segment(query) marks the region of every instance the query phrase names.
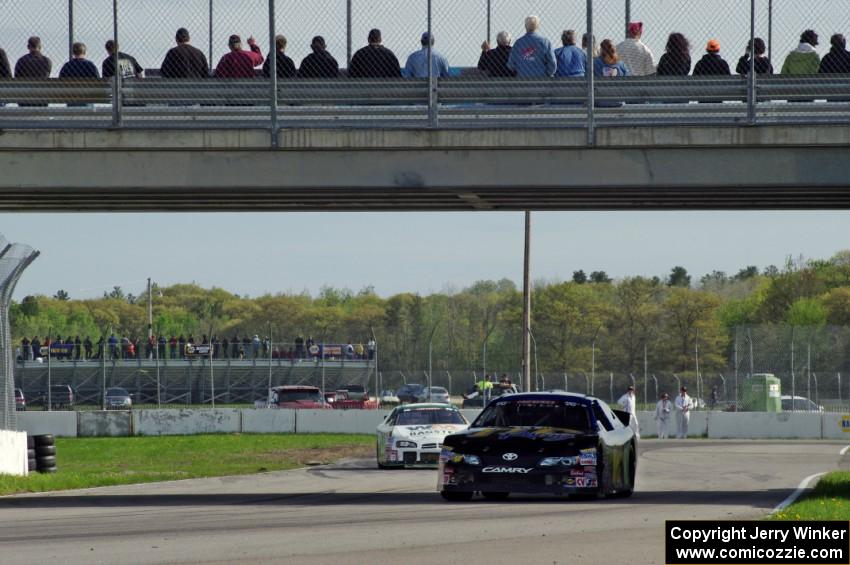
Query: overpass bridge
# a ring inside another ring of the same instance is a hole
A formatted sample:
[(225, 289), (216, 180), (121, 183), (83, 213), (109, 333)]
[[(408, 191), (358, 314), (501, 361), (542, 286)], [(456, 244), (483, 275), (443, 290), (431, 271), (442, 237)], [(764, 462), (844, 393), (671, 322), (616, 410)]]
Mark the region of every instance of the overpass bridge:
[(326, 211), (477, 210), (796, 209), (850, 208), (850, 126), (823, 123), (807, 125), (661, 125), (597, 127), (589, 147), (586, 130), (569, 128), (510, 127), (452, 128), (284, 128), (274, 133), (276, 147), (271, 147), (268, 130), (251, 128), (175, 129), (6, 129), (0, 135), (0, 212), (97, 211)]

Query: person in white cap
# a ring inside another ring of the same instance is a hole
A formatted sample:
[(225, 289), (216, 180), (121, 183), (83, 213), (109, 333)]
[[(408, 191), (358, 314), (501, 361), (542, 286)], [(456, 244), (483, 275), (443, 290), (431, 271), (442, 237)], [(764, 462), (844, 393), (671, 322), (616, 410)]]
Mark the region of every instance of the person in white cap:
[(636, 405), (635, 390), (634, 386), (629, 386), (626, 393), (618, 400), (618, 404), (622, 407), (623, 411), (628, 412), (631, 416), (631, 422), (630, 424), (637, 436), (639, 436), (639, 428), (636, 411)]
[(686, 438), (688, 433), (688, 428), (690, 413), (694, 406), (693, 401), (690, 396), (688, 396), (686, 387), (682, 386), (680, 392), (675, 401), (675, 405), (677, 418), (677, 438), (682, 439)]
[(669, 395), (665, 392), (661, 396), (657, 404), (656, 409), (655, 419), (657, 423), (657, 435), (659, 439), (667, 439), (669, 435), (668, 428), (670, 416), (673, 408), (672, 403), (669, 399)]

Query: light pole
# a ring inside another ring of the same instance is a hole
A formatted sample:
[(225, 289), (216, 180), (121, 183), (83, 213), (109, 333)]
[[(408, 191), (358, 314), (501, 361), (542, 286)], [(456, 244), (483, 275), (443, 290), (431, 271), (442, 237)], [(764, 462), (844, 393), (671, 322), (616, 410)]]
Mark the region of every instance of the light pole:
[(531, 228), (531, 218), (530, 211), (526, 210), (524, 214), (525, 219), (524, 234), (524, 257), (523, 280), (523, 345), (522, 356), (523, 378), (524, 387), (525, 391), (531, 391), (530, 352), (531, 306), (530, 262)]
[(535, 388), (539, 387), (538, 386), (538, 364), (537, 349), (536, 340), (532, 331), (531, 330), (530, 325), (528, 328), (528, 334), (530, 338), (533, 345), (534, 356), (535, 374)]

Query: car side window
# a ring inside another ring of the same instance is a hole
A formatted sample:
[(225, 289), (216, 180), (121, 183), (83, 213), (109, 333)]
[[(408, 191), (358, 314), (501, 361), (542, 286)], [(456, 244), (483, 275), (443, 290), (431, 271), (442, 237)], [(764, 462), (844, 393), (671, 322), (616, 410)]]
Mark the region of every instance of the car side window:
[(610, 418), (608, 416), (603, 410), (600, 405), (596, 404), (593, 407), (593, 412), (595, 417), (598, 422), (602, 424), (603, 428), (607, 431), (612, 431), (614, 428)]
[(385, 424), (390, 426), (394, 426), (395, 424), (396, 419), (397, 415), (397, 410), (393, 410), (387, 417), (386, 421), (385, 419)]

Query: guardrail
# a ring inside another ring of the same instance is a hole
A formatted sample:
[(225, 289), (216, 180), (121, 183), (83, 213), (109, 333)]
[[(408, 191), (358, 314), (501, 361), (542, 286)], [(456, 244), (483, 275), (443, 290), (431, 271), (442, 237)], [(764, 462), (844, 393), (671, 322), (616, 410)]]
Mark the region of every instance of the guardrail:
[(819, 123), (850, 123), (850, 75), (807, 77), (768, 76), (751, 82), (744, 77), (624, 77), (593, 80), (593, 106), (588, 103), (588, 86), (586, 78), (518, 79), (485, 79), (470, 76), (440, 79), (434, 97), (429, 97), (428, 81), (415, 79), (339, 79), (279, 81), (273, 100), (270, 81), (263, 79), (236, 79), (178, 80), (160, 79), (128, 80), (119, 85), (119, 104), (112, 104), (116, 86), (109, 80), (0, 80), (0, 128), (109, 127), (140, 128), (259, 128), (272, 130), (295, 127), (344, 127), (375, 128), (402, 127), (522, 127), (585, 128), (591, 134), (596, 127), (631, 125), (671, 125)]

